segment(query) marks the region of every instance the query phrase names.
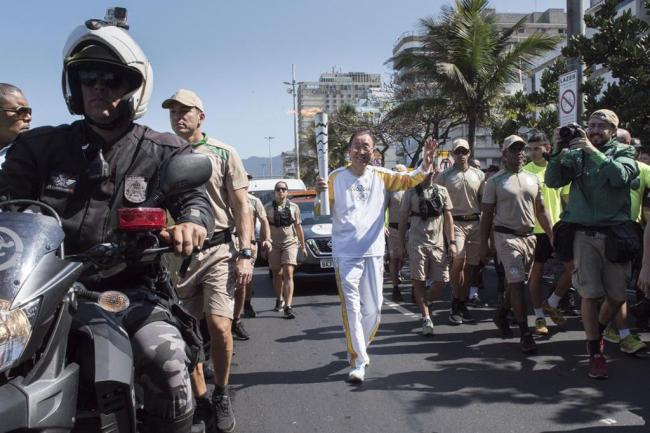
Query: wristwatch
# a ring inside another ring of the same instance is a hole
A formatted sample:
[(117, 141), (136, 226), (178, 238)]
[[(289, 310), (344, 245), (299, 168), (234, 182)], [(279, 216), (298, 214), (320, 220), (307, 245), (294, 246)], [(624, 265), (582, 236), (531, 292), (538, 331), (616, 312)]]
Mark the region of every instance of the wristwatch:
[(244, 248), (238, 251), (238, 257), (243, 257), (247, 259), (252, 259), (252, 250), (249, 248)]

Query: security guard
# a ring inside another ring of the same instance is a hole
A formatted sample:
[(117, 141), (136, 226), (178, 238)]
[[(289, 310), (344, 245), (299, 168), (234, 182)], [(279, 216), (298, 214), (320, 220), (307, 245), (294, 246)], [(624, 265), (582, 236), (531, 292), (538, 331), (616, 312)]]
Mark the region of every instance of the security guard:
[(504, 140), (502, 152), (505, 168), (494, 175), (486, 182), (482, 206), (481, 235), (481, 255), (485, 264), (488, 260), (488, 241), (493, 229), (495, 246), (499, 261), (503, 264), (507, 284), (504, 304), (498, 311), (494, 321), (504, 337), (511, 337), (512, 333), (507, 316), (510, 304), (512, 305), (520, 332), (520, 348), (525, 353), (531, 353), (538, 350), (527, 322), (527, 311), (524, 293), (525, 284), (533, 260), (536, 240), (534, 234), (535, 220), (539, 222), (553, 244), (553, 236), (549, 218), (545, 208), (539, 180), (533, 175), (522, 170), (526, 159), (525, 142), (520, 136), (510, 135)]
[[(406, 231), (410, 221), (408, 248), (409, 263), (416, 301), (421, 313), (422, 335), (432, 335), (434, 330), (427, 301), (439, 297), (445, 284), (449, 279), (448, 263), (445, 245), (445, 237), (448, 243), (452, 261), (456, 254), (456, 242), (454, 236), (451, 199), (445, 187), (432, 183), (433, 176), (431, 172), (423, 182), (405, 193), (402, 201), (398, 236), (400, 257), (404, 257), (404, 247)], [(425, 280), (432, 280), (431, 296), (427, 297), (425, 293)]]
[(479, 169), (469, 165), (470, 150), (468, 142), (464, 139), (460, 138), (453, 141), (454, 165), (442, 173), (437, 180), (438, 184), (447, 188), (454, 208), (453, 215), (456, 246), (458, 250), (458, 256), (451, 265), (452, 302), (449, 318), (450, 323), (457, 325), (464, 323), (475, 323), (466, 306), (468, 300), (478, 302), (478, 287), (473, 287), (468, 291), (472, 277), (477, 273), (480, 262), (479, 257), (479, 227), (481, 198), (485, 181), (483, 172)]

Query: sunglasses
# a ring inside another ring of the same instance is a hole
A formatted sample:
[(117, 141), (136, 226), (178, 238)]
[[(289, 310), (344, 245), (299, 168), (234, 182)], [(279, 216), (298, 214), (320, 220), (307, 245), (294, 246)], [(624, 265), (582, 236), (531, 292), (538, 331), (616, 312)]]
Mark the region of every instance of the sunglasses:
[(453, 154), (458, 155), (466, 155), (470, 153), (467, 149), (462, 149), (462, 148), (454, 151)]
[(287, 188), (277, 187), (279, 188), (275, 188), (275, 191), (278, 192), (282, 192), (287, 191)]
[(0, 106), (0, 110), (7, 112), (11, 112), (16, 113), (19, 117), (23, 118), (29, 115), (30, 117), (32, 114), (32, 108), (27, 106), (17, 106), (17, 107), (9, 109), (10, 108), (1, 108)]
[(93, 86), (99, 81), (105, 84), (109, 89), (114, 90), (119, 89), (122, 85), (124, 81), (122, 77), (114, 72), (106, 71), (92, 71), (80, 70), (78, 76), (79, 74), (79, 79), (82, 85), (87, 86)]

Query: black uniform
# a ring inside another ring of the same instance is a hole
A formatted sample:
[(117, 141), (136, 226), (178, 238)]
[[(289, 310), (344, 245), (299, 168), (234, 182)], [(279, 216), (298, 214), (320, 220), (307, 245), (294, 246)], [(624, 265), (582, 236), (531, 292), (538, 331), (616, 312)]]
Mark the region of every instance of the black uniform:
[[(19, 136), (12, 147), (0, 172), (0, 195), (15, 199), (23, 198), (40, 200), (52, 206), (61, 217), (65, 234), (65, 246), (68, 253), (81, 252), (97, 244), (112, 241), (117, 224), (117, 208), (140, 206), (158, 186), (160, 169), (164, 162), (174, 155), (191, 152), (191, 145), (174, 135), (155, 132), (144, 126), (133, 124), (125, 135), (109, 146), (82, 120), (69, 125), (36, 128)], [(169, 325), (177, 323), (171, 315), (168, 306), (151, 290), (156, 288), (152, 282), (160, 277), (160, 266), (147, 269), (128, 269), (113, 277), (107, 287), (125, 290), (132, 300), (131, 306), (121, 315), (122, 322), (131, 337), (137, 378), (145, 388), (145, 410), (152, 419), (151, 426), (162, 425), (191, 415), (192, 397), (188, 368), (189, 357), (178, 329)], [(168, 197), (161, 205), (168, 210), (177, 223), (191, 222), (201, 225), (211, 232), (215, 221), (204, 188), (197, 188), (174, 197)], [(102, 176), (100, 150), (107, 167)], [(92, 288), (101, 289), (103, 282), (99, 282)]]

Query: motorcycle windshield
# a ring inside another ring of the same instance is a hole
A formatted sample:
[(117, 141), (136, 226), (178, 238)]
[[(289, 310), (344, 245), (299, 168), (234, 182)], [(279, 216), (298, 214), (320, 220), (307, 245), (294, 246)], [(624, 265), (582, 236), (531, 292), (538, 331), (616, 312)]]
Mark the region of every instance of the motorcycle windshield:
[(11, 303), (25, 281), (43, 256), (57, 249), (63, 240), (65, 234), (54, 218), (38, 214), (30, 213), (1, 212), (0, 217), (0, 302), (4, 300)]

